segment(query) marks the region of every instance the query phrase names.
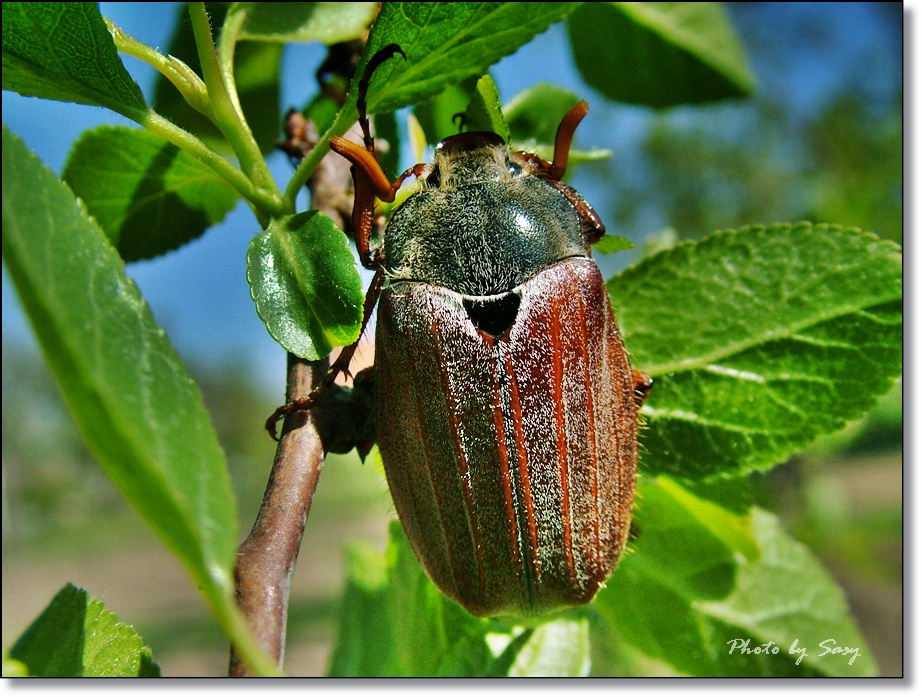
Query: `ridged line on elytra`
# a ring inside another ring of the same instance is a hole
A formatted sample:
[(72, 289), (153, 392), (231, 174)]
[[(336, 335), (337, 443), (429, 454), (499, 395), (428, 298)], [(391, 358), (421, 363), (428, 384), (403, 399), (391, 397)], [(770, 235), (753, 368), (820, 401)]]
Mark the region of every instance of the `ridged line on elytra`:
[(499, 449), (500, 469), (501, 480), (506, 509), (506, 515), (509, 526), (510, 543), (516, 575), (520, 576), (522, 572), (518, 534), (518, 525), (512, 489), (512, 478), (509, 466), (509, 460), (502, 408), (501, 386), (499, 376), (499, 367), (496, 359), (497, 355), (492, 337), (484, 336), (490, 349), (493, 366), (493, 382), (494, 386), (493, 403), (494, 426), (496, 431), (496, 441)]
[[(465, 509), (477, 560), (480, 596), (483, 596), (485, 588), (485, 570), (482, 556), (481, 535), (474, 502), (470, 473), (462, 437), (457, 418), (457, 403), (452, 394), (450, 375), (446, 366), (443, 349), (434, 321), (431, 328), (438, 361), (439, 370), (442, 381), (447, 411), (451, 420), (452, 440), (458, 459), (458, 469), (462, 488), (464, 493)], [(430, 305), (429, 310), (430, 316), (436, 317), (435, 308)]]
[[(413, 387), (413, 392), (421, 438), (427, 458), (427, 462), (434, 462), (435, 453), (433, 453), (431, 435), (426, 426), (425, 414), (421, 399), (423, 392), (417, 369), (417, 361), (410, 360), (409, 365)], [(425, 467), (426, 476), (429, 482), (433, 500), (437, 502), (436, 508), (439, 525), (442, 535), (444, 552), (448, 567), (451, 572), (451, 577), (455, 585), (455, 594), (460, 595), (460, 588), (455, 573), (456, 566), (451, 547), (448, 542), (449, 538), (442, 513), (444, 507), (432, 477), (432, 472), (429, 467)], [(416, 488), (411, 486), (406, 489), (412, 493)]]
[(541, 568), (536, 524), (534, 514), (534, 503), (530, 483), (530, 476), (528, 470), (527, 454), (523, 429), (523, 422), (521, 404), (511, 354), (506, 353), (506, 368), (510, 381), (510, 399), (512, 411), (518, 467), (531, 543), (533, 569), (536, 579), (540, 578), (540, 572)]
[(559, 313), (555, 303), (550, 306), (551, 312), (551, 340), (553, 376), (552, 385), (555, 408), (555, 420), (558, 461), (558, 468), (561, 484), (561, 504), (562, 510), (564, 546), (570, 571), (571, 579), (578, 584), (572, 549), (572, 536), (569, 497), (569, 475), (568, 468), (566, 428), (564, 412), (562, 351), (560, 345), (560, 322)]
[[(616, 426), (614, 430), (613, 445), (619, 465), (618, 474), (615, 478), (615, 496), (618, 503), (618, 515), (614, 531), (616, 544), (623, 548), (629, 530), (622, 530), (622, 521), (629, 520), (632, 514), (632, 507), (633, 495), (630, 490), (633, 485), (629, 484), (626, 493), (621, 473), (625, 460), (625, 450), (631, 447), (624, 442), (625, 423), (624, 408), (619, 408), (615, 417)], [(628, 383), (625, 391), (623, 381), (621, 387), (621, 394), (626, 396), (630, 410), (635, 411), (633, 373), (629, 362), (626, 358), (626, 352), (612, 312), (608, 317), (606, 322), (605, 331), (609, 331), (609, 323), (613, 324), (611, 330), (619, 350), (621, 359), (613, 366), (610, 360), (610, 352), (604, 352), (603, 357), (605, 374), (611, 375), (626, 365), (628, 374), (622, 379)], [(625, 507), (624, 502), (625, 492), (631, 500)], [(630, 416), (627, 420), (636, 420), (636, 413)], [(633, 438), (636, 441), (636, 429)], [(636, 450), (634, 456), (636, 468)]]
[[(598, 565), (603, 557), (601, 548), (600, 523), (599, 485), (598, 478), (599, 472), (593, 394), (589, 365), (589, 355), (583, 363), (584, 379), (583, 384), (587, 386), (586, 392), (587, 398), (587, 426), (589, 438), (589, 461), (591, 465), (593, 481), (592, 496), (594, 507), (593, 523), (595, 540), (594, 548), (595, 552), (594, 566)], [(577, 301), (579, 321), (575, 324), (580, 332), (579, 341), (579, 346), (588, 346), (586, 334), (587, 320), (586, 309), (582, 292), (577, 292), (575, 296)], [(576, 278), (574, 282), (578, 288), (582, 288), (581, 278)], [(602, 341), (606, 340), (603, 329)], [(574, 275), (568, 268), (568, 273)]]

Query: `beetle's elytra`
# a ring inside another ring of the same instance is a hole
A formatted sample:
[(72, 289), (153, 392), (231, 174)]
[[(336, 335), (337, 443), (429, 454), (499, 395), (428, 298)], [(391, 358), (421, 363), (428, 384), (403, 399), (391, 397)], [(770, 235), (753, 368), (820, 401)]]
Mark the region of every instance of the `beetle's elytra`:
[[(614, 319), (602, 277), (588, 250), (605, 232), (596, 214), (577, 192), (561, 182), (573, 133), (589, 107), (580, 101), (564, 118), (558, 131), (553, 162), (512, 150), (495, 133), (475, 132), (448, 137), (437, 148), (433, 165), (418, 165), (391, 184), (375, 161), (361, 94), (359, 102), (367, 148), (334, 137), (330, 146), (353, 163), (356, 241), (364, 265), (376, 269), (380, 288), (375, 367), (377, 439), (397, 512), (419, 560), (436, 585), (475, 615), (530, 618), (588, 602), (616, 565), (627, 540), (634, 500), (637, 453), (637, 409), (650, 379), (632, 370)], [(412, 172), (422, 185), (390, 218), (381, 247), (370, 243), (374, 196), (392, 202), (400, 184)], [(393, 45), (375, 56), (365, 74), (364, 90), (375, 66), (400, 50)]]

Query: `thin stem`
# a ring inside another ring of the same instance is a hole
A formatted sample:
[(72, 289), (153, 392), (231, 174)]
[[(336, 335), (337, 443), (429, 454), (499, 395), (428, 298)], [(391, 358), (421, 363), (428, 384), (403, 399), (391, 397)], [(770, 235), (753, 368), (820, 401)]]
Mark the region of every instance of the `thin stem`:
[(214, 120), (205, 83), (187, 64), (177, 58), (162, 53), (126, 34), (110, 20), (106, 18), (106, 24), (117, 48), (121, 52), (139, 59), (152, 66), (174, 85), (189, 105), (210, 119)]
[[(314, 411), (297, 411), (286, 416), (271, 476), (257, 520), (248, 538), (240, 547), (235, 574), (238, 604), (259, 638), (260, 645), (283, 665), (289, 587), (311, 503), (323, 462), (323, 450)], [(341, 200), (350, 178), (348, 163), (337, 155), (331, 155), (311, 181), (311, 197), (314, 208), (336, 214), (340, 212)], [(309, 363), (288, 354), (288, 385), (286, 403), (306, 398), (328, 374), (328, 361)], [(236, 676), (249, 675), (247, 667), (241, 664), (237, 650), (232, 650), (230, 674)]]
[[(296, 411), (286, 417), (270, 478), (257, 519), (249, 535), (239, 548), (235, 574), (237, 601), (264, 650), (275, 658), (280, 669), (283, 664), (290, 587), (305, 525), (324, 459), (324, 454), (319, 435), (310, 411)], [(314, 386), (324, 380), (329, 368), (328, 360), (309, 362), (288, 354), (288, 401), (306, 398)], [(231, 649), (230, 676), (245, 677), (253, 674), (236, 650)]]
[[(224, 72), (218, 60), (204, 3), (192, 1), (189, 5), (189, 11), (205, 83), (207, 87), (215, 122), (226, 138), (240, 161), (242, 169), (250, 179), (254, 181), (260, 189), (275, 189), (275, 185), (256, 142), (242, 114), (238, 110), (231, 98)], [(233, 77), (231, 68), (231, 81)]]
[(210, 148), (192, 134), (177, 126), (154, 111), (150, 111), (142, 113), (128, 115), (141, 125), (191, 154), (210, 167), (226, 181), (251, 204), (258, 217), (286, 215), (290, 212), (279, 192), (268, 192), (257, 189), (251, 181), (231, 162)]
[[(247, 9), (247, 3), (238, 3), (233, 6), (226, 16), (216, 47), (216, 53), (220, 69), (228, 95), (241, 121), (247, 129), (251, 139), (253, 139), (240, 102), (235, 80), (234, 67), (235, 48), (246, 17)], [(276, 191), (277, 187), (267, 167), (261, 166), (253, 170), (250, 175), (260, 188), (268, 188)], [(264, 159), (260, 158), (259, 163), (263, 163)], [(290, 208), (293, 213), (294, 206)]]
[(227, 635), (234, 638), (233, 649), (239, 663), (248, 666), (252, 674), (264, 677), (278, 677), (284, 675), (276, 658), (264, 651), (258, 638), (244, 615), (236, 604), (234, 596), (222, 593), (219, 597), (209, 597), (209, 601), (220, 625)]
[(218, 62), (230, 98), (237, 112), (243, 117), (242, 107), (239, 100), (234, 74), (234, 59), (236, 44), (246, 16), (246, 10), (243, 5), (235, 5), (235, 8), (229, 11), (225, 19), (216, 47)]

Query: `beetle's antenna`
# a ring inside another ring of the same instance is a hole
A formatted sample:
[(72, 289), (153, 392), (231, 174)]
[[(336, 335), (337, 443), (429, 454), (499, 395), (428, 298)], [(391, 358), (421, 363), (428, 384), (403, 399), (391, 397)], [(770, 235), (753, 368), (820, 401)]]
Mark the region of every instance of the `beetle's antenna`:
[(374, 153), (374, 140), (370, 133), (370, 126), (367, 116), (367, 107), (366, 98), (371, 78), (375, 70), (384, 62), (398, 53), (406, 60), (406, 56), (402, 49), (396, 44), (392, 43), (377, 51), (367, 64), (358, 87), (357, 107), (359, 115), (359, 120), (362, 130), (365, 147), (370, 153)]
[(549, 173), (551, 178), (560, 181), (565, 173), (567, 168), (569, 152), (576, 128), (588, 112), (588, 105), (585, 100), (581, 100), (569, 110), (562, 120), (556, 132), (553, 161)]
[(452, 123), (458, 125), (459, 133), (463, 132), (464, 127), (465, 129), (467, 119), (466, 112), (457, 112), (452, 117)]

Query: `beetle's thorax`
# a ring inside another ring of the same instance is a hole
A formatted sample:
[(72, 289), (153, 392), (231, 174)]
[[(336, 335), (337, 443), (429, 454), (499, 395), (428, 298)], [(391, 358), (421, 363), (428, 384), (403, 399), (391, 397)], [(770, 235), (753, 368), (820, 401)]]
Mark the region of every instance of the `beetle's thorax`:
[(542, 270), (566, 258), (586, 255), (586, 248), (579, 217), (572, 203), (556, 188), (534, 173), (534, 168), (527, 159), (509, 151), (502, 139), (494, 133), (465, 133), (446, 139), (437, 147), (433, 167), (424, 178), (421, 190), (408, 198), (392, 217), (385, 234), (384, 265), (391, 279), (432, 283), (465, 295), (486, 296), (507, 293)]

